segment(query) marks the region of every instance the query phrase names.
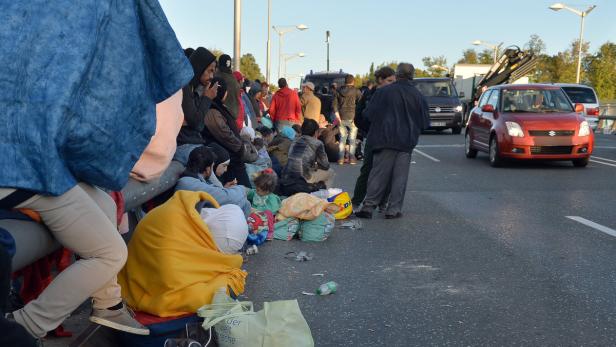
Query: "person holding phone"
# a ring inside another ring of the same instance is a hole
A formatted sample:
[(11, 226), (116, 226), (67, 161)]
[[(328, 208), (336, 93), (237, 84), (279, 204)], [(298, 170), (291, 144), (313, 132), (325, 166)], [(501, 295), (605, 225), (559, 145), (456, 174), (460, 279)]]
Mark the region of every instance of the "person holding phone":
[(182, 107), (184, 114), (184, 123), (177, 138), (177, 143), (178, 147), (174, 159), (186, 165), (190, 153), (193, 149), (206, 143), (206, 139), (203, 138), (201, 133), (205, 127), (205, 116), (211, 107), (213, 99), (217, 96), (219, 84), (212, 82), (216, 68), (216, 56), (204, 47), (198, 47), (190, 56), (189, 60), (193, 68), (194, 76), (190, 83), (183, 88), (183, 94)]

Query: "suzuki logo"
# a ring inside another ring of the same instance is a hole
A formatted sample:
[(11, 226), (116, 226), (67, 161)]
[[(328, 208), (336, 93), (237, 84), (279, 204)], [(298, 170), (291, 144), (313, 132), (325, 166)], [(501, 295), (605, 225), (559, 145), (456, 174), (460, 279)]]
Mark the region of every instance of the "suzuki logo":
[(440, 113), (441, 112), (441, 108), (440, 107), (436, 107), (435, 110), (436, 113)]
[(552, 136), (550, 137), (556, 136), (556, 132), (555, 131), (551, 131), (547, 134), (550, 136)]

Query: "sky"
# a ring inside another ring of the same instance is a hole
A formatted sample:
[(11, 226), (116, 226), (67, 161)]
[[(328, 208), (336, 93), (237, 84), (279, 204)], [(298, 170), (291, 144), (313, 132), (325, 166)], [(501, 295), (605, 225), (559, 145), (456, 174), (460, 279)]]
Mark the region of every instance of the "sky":
[[(306, 75), (309, 71), (326, 71), (326, 54), (325, 31), (331, 30), (330, 53), (330, 70), (366, 74), (372, 61), (376, 65), (391, 61), (406, 61), (422, 68), (422, 57), (444, 55), (450, 67), (460, 58), (464, 49), (471, 48), (484, 49), (470, 44), (475, 40), (523, 46), (532, 34), (537, 34), (544, 40), (549, 55), (567, 49), (572, 41), (579, 37), (580, 17), (566, 10), (552, 11), (548, 7), (556, 1), (534, 0), (422, 0), (272, 0), (272, 25), (283, 26), (307, 25), (310, 29), (303, 31), (296, 30), (284, 35), (283, 54), (305, 53), (305, 57), (287, 61), (287, 75)], [(182, 46), (214, 48), (233, 56), (234, 0), (160, 0), (161, 5)], [(241, 54), (252, 53), (265, 76), (266, 69), (267, 27), (267, 0), (242, 0), (242, 12)], [(575, 1), (564, 4), (583, 10), (594, 4), (598, 6), (586, 17), (584, 40), (590, 42), (591, 53), (608, 40), (616, 41), (616, 0), (597, 0), (590, 2)], [(278, 35), (271, 30), (271, 81), (278, 79)], [(293, 82), (290, 77), (290, 84), (299, 83), (299, 77)]]

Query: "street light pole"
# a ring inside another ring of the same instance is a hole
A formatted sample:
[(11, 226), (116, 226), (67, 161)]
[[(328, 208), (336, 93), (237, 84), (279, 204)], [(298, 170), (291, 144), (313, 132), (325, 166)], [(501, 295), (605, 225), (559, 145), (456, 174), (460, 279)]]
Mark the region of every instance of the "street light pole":
[(266, 65), (266, 81), (269, 85), (270, 83), (271, 65), (271, 31), (270, 33), (271, 27), (271, 0), (268, 0), (268, 10), (267, 31), (267, 44)]
[(283, 35), (296, 29), (302, 31), (307, 30), (309, 26), (302, 24), (294, 26), (273, 26), (272, 28), (277, 32), (279, 37), (278, 67), (278, 78), (282, 78), (282, 73), (283, 55), (282, 51), (283, 41)]
[(480, 40), (476, 40), (471, 43), (474, 45), (482, 45), (492, 49), (493, 51), (493, 63), (496, 63), (498, 59), (498, 51), (503, 44), (502, 42), (499, 44), (494, 44), (484, 41)]
[(286, 78), (287, 78), (287, 62), (295, 58), (301, 57), (299, 58), (301, 58), (305, 57), (305, 53), (301, 52), (295, 54), (283, 56), (284, 64), (284, 68), (283, 73), (284, 71), (283, 77)]
[(584, 11), (581, 11), (570, 7), (562, 3), (556, 3), (548, 7), (554, 11), (559, 11), (565, 9), (576, 14), (581, 17), (580, 32), (578, 44), (579, 45), (578, 50), (578, 58), (576, 74), (576, 83), (580, 84), (581, 76), (581, 66), (583, 43), (583, 37), (585, 17), (597, 6), (593, 5)]
[(327, 65), (326, 63), (327, 68), (326, 71), (329, 72), (330, 70), (330, 32), (328, 29), (326, 32), (327, 54)]
[(234, 70), (238, 71), (240, 70), (241, 48), (241, 0), (235, 0), (234, 3), (234, 55), (233, 60)]

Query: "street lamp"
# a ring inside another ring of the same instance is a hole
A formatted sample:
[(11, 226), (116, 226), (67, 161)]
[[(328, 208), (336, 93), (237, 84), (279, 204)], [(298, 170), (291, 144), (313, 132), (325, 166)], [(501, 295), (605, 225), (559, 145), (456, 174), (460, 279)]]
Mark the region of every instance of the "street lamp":
[(301, 58), (305, 57), (305, 53), (301, 52), (299, 52), (299, 53), (287, 55), (283, 55), (284, 65), (284, 76), (286, 79), (287, 75), (287, 62), (293, 59), (297, 58)]
[(554, 11), (559, 11), (565, 9), (570, 11), (576, 14), (581, 17), (580, 35), (579, 40), (578, 55), (578, 59), (576, 77), (576, 83), (580, 83), (581, 64), (582, 54), (583, 39), (584, 25), (585, 18), (597, 5), (593, 5), (584, 11), (581, 11), (570, 7), (562, 3), (556, 3), (548, 7)]
[(472, 44), (477, 46), (482, 45), (486, 47), (491, 48), (493, 51), (493, 63), (496, 63), (498, 58), (498, 51), (503, 44), (502, 42), (499, 44), (495, 44), (480, 40), (476, 40), (472, 42)]
[(278, 74), (279, 78), (281, 77), (282, 73), (283, 53), (282, 55), (283, 35), (292, 31), (297, 30), (303, 31), (308, 29), (308, 25), (300, 24), (295, 26), (273, 26), (273, 29), (278, 33), (279, 37), (279, 58), (278, 56), (279, 61)]

